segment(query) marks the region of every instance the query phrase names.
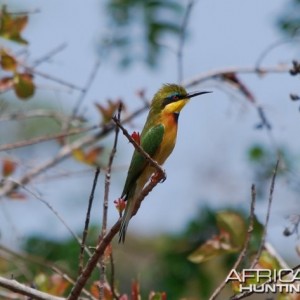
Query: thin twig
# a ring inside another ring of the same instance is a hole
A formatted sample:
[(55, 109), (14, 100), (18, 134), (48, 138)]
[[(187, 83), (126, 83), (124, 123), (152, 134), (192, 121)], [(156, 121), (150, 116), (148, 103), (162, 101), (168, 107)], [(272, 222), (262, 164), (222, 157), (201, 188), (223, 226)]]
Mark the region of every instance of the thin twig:
[(60, 45), (56, 47), (41, 57), (35, 60), (34, 61), (31, 66), (32, 68), (36, 67), (42, 63), (45, 63), (43, 62), (47, 61), (54, 56), (65, 49), (67, 45), (65, 42)]
[[(58, 123), (62, 123), (69, 119), (69, 117), (60, 112), (56, 111), (41, 109), (37, 109), (33, 110), (27, 111), (14, 112), (5, 114), (1, 114), (0, 118), (0, 122), (7, 121), (17, 121), (30, 118), (36, 118), (43, 117), (55, 119)], [(75, 120), (82, 121), (86, 121), (81, 117), (79, 117)]]
[[(108, 210), (109, 198), (108, 200), (111, 181), (111, 171), (114, 158), (117, 150), (117, 146), (119, 133), (119, 128), (116, 124), (115, 129), (115, 135), (113, 147), (110, 154), (109, 159), (108, 165), (106, 170), (105, 181), (105, 186), (103, 204), (102, 227), (100, 239), (104, 236), (105, 236), (107, 229), (107, 222)], [(100, 281), (99, 296), (99, 300), (104, 299), (104, 291), (105, 279), (106, 267), (104, 254), (100, 259)], [(120, 103), (116, 119), (120, 122), (120, 117), (122, 106)]]
[(256, 63), (255, 64), (256, 69), (259, 71), (261, 67), (261, 65), (263, 61), (269, 53), (279, 46), (281, 46), (285, 44), (291, 43), (295, 43), (297, 40), (299, 43), (299, 39), (293, 38), (291, 39), (281, 39), (277, 41), (276, 41), (268, 46), (268, 47), (263, 50), (257, 59)]
[[(0, 198), (9, 194), (20, 185), (24, 185), (30, 182), (39, 175), (46, 170), (56, 165), (65, 159), (72, 155), (74, 149), (85, 147), (93, 144), (100, 139), (104, 138), (107, 135), (115, 128), (114, 122), (111, 122), (103, 126), (101, 130), (93, 135), (89, 136), (85, 136), (73, 142), (62, 147), (58, 153), (55, 157), (48, 160), (28, 172), (21, 177), (18, 182), (6, 181), (4, 185), (0, 187)], [(149, 107), (143, 106), (124, 119), (122, 123), (126, 123), (131, 121), (133, 119), (138, 115), (143, 112)]]
[[(105, 181), (104, 199), (103, 204), (102, 226), (102, 231), (101, 235), (103, 236), (106, 234), (107, 226), (108, 201), (109, 193), (111, 181), (111, 173), (113, 161), (117, 150), (117, 146), (119, 133), (119, 126), (115, 126), (115, 135), (113, 147), (110, 154), (109, 159), (108, 165), (106, 170)], [(120, 105), (118, 111), (118, 113), (116, 118), (119, 123), (120, 121), (120, 115), (122, 107), (122, 105)]]
[(142, 147), (134, 140), (128, 132), (122, 125), (116, 117), (113, 117), (112, 119), (122, 131), (125, 136), (126, 136), (130, 143), (132, 143), (136, 151), (137, 151), (142, 155), (143, 155), (148, 162), (160, 173), (162, 174), (162, 179), (164, 180), (166, 179), (166, 175), (164, 170), (162, 168), (156, 161), (152, 159), (148, 153), (144, 151)]
[(255, 66), (243, 67), (230, 67), (217, 69), (202, 73), (194, 77), (183, 82), (183, 85), (187, 88), (189, 88), (202, 83), (209, 80), (225, 75), (229, 73), (244, 74), (254, 74), (261, 75), (277, 73), (288, 73), (290, 69), (290, 65), (276, 65), (278, 66), (263, 67), (258, 70)]
[[(19, 259), (27, 263), (29, 262), (37, 265), (41, 267), (53, 270), (54, 272), (58, 274), (71, 284), (74, 285), (75, 281), (68, 275), (66, 271), (57, 266), (52, 262), (46, 261), (46, 260), (36, 256), (28, 254), (16, 252), (0, 244), (0, 250), (12, 256), (14, 260), (18, 260)], [(83, 289), (83, 293), (90, 298), (96, 300), (96, 298), (89, 292), (85, 289)]]
[(30, 299), (45, 300), (65, 300), (65, 298), (53, 296), (47, 293), (41, 292), (33, 288), (24, 285), (15, 280), (9, 279), (4, 278), (0, 276), (0, 286), (9, 290), (17, 293), (23, 295), (30, 297)]
[(63, 218), (53, 207), (50, 203), (32, 191), (25, 186), (21, 186), (21, 187), (35, 198), (48, 207), (49, 209), (63, 225), (69, 232), (72, 237), (79, 243), (79, 245), (81, 244), (81, 240), (79, 237), (71, 228), (66, 222)]
[(2, 145), (0, 145), (0, 152), (2, 151), (6, 151), (23, 147), (25, 147), (40, 143), (62, 138), (68, 136), (79, 134), (96, 129), (100, 126), (95, 125), (85, 128), (77, 128), (71, 129), (67, 132), (51, 134), (46, 134), (46, 135), (30, 139), (30, 140), (19, 141), (14, 143)]
[[(68, 300), (76, 300), (80, 294), (82, 289), (85, 285), (88, 279), (90, 278), (91, 274), (95, 268), (99, 259), (104, 253), (104, 252), (107, 247), (111, 242), (114, 236), (119, 232), (121, 225), (121, 217), (98, 243), (92, 256), (87, 263), (81, 275), (77, 278), (77, 282), (76, 282), (67, 299)], [(132, 216), (136, 214), (138, 211), (142, 201), (152, 190), (158, 184), (159, 180), (155, 181), (150, 181), (142, 191), (137, 198), (134, 210)], [(162, 175), (159, 179), (163, 179)]]
[(178, 75), (178, 79), (179, 85), (182, 81), (183, 77), (183, 50), (185, 42), (186, 34), (187, 27), (189, 18), (194, 4), (194, 0), (189, 0), (183, 19), (182, 26), (181, 24), (179, 39), (177, 53), (177, 57)]
[[(249, 244), (253, 229), (254, 221), (255, 213), (254, 215), (255, 210), (256, 196), (256, 191), (254, 183), (251, 187), (251, 203), (250, 208), (249, 223), (247, 233), (242, 250), (240, 253), (231, 270), (233, 269), (236, 270), (239, 266), (245, 257)], [(227, 283), (225, 279), (217, 288), (213, 293), (209, 300), (214, 300), (221, 292)], [(229, 274), (225, 277), (227, 278)]]
[(81, 274), (83, 267), (84, 250), (86, 246), (87, 245), (85, 245), (88, 232), (89, 225), (90, 219), (90, 215), (94, 198), (94, 195), (98, 180), (98, 178), (100, 173), (100, 169), (98, 166), (95, 171), (95, 173), (92, 188), (89, 199), (88, 207), (85, 220), (85, 224), (83, 232), (80, 250), (79, 261), (79, 269), (78, 273)]
[(71, 115), (71, 119), (73, 119), (77, 114), (80, 108), (80, 107), (84, 100), (86, 96), (86, 95), (95, 79), (99, 69), (100, 65), (100, 60), (97, 60), (95, 64), (85, 85), (81, 92), (77, 101), (75, 104), (73, 111)]
[[(13, 12), (9, 11), (8, 13), (11, 15), (17, 16), (20, 15), (28, 15), (40, 13), (42, 11), (38, 8), (28, 11), (23, 11)], [(0, 14), (1, 16), (1, 12)]]
[(269, 194), (268, 204), (265, 222), (264, 224), (264, 228), (261, 239), (259, 248), (251, 265), (250, 269), (254, 269), (258, 262), (262, 252), (264, 248), (265, 242), (266, 241), (267, 229), (269, 222), (271, 212), (271, 208), (273, 200), (273, 195), (275, 184), (276, 177), (279, 164), (280, 160), (278, 159), (274, 170), (271, 182)]

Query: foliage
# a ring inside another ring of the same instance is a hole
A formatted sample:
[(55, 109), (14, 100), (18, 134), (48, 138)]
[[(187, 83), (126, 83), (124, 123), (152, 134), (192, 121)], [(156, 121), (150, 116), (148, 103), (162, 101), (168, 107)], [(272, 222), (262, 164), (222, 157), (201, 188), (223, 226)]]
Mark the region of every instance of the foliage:
[(286, 6), (286, 8), (280, 17), (278, 21), (278, 25), (282, 32), (289, 36), (296, 37), (294, 36), (299, 36), (300, 22), (300, 1), (298, 0), (289, 0)]
[(180, 21), (183, 15), (183, 7), (181, 1), (175, 0), (169, 0), (165, 1), (161, 0), (110, 0), (107, 5), (108, 15), (113, 26), (109, 36), (103, 40), (102, 45), (105, 48), (118, 50), (120, 64), (124, 67), (136, 61), (143, 61), (151, 66), (155, 66), (158, 62), (159, 55), (164, 46), (163, 40), (168, 35), (173, 34), (177, 37), (180, 33)]
[[(265, 145), (257, 143), (252, 145), (248, 150), (248, 157), (249, 165), (252, 169), (254, 176), (256, 184), (257, 183), (256, 187), (258, 196), (264, 196), (265, 187), (268, 186), (268, 183), (273, 174), (274, 164), (275, 164), (274, 157), (276, 157), (276, 153), (274, 153), (274, 149)], [(279, 156), (281, 161), (280, 166), (277, 173), (278, 176), (286, 176), (292, 167), (292, 156), (286, 147), (282, 147), (277, 150), (275, 150)]]

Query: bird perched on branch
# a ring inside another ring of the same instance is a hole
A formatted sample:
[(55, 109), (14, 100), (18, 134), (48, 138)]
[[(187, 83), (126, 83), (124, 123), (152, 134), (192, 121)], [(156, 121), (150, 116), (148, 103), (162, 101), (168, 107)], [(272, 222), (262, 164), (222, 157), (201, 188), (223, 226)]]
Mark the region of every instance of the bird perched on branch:
[[(176, 141), (178, 122), (179, 115), (182, 109), (192, 97), (208, 93), (207, 91), (188, 93), (182, 86), (174, 84), (165, 84), (154, 96), (151, 104), (149, 113), (145, 124), (140, 136), (140, 145), (147, 154), (161, 166), (173, 151)], [(127, 202), (124, 214), (123, 213), (119, 237), (119, 242), (124, 242), (127, 228), (135, 206), (136, 200), (151, 176), (156, 170), (142, 154), (135, 150), (133, 154), (121, 198)]]

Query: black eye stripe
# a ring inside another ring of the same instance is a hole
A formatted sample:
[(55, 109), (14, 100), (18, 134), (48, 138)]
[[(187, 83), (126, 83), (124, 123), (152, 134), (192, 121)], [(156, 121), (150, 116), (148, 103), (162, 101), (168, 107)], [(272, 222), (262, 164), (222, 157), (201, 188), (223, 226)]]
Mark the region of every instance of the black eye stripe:
[(163, 100), (162, 105), (162, 107), (164, 107), (169, 104), (180, 100), (185, 98), (185, 96), (183, 95), (173, 95), (168, 97), (167, 97)]

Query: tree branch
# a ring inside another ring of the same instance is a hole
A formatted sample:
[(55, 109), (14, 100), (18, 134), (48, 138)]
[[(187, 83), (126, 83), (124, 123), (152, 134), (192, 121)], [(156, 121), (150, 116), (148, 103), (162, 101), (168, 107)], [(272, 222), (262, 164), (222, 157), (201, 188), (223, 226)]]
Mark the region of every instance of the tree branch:
[(23, 295), (30, 297), (31, 299), (44, 300), (65, 300), (65, 298), (53, 296), (47, 293), (41, 292), (33, 288), (24, 285), (19, 283), (18, 281), (11, 279), (7, 279), (3, 277), (0, 276), (0, 286), (9, 290), (17, 293)]
[[(92, 256), (87, 263), (86, 266), (77, 280), (70, 294), (66, 300), (76, 300), (79, 296), (88, 279), (90, 278), (91, 274), (96, 266), (99, 259), (103, 254), (106, 248), (111, 242), (114, 236), (118, 233), (121, 226), (121, 219), (119, 219), (113, 226), (110, 230), (99, 242)], [(132, 217), (136, 214), (143, 200), (153, 189), (157, 185), (159, 181), (150, 181), (146, 187), (142, 191), (138, 198), (135, 206), (133, 212)], [(162, 175), (159, 179), (163, 179)]]
[[(249, 223), (247, 233), (242, 250), (239, 255), (231, 270), (234, 269), (236, 270), (244, 258), (248, 249), (249, 244), (251, 236), (253, 229), (255, 213), (254, 215), (256, 199), (256, 191), (254, 183), (251, 188), (251, 201), (250, 210)], [(221, 292), (225, 286), (226, 285), (226, 281), (224, 280), (217, 288), (213, 293), (209, 300), (214, 300)], [(226, 279), (228, 276), (227, 274)]]
[[(31, 181), (38, 176), (43, 172), (53, 167), (65, 159), (72, 155), (73, 150), (91, 145), (100, 139), (104, 138), (107, 135), (115, 128), (114, 122), (111, 122), (102, 127), (102, 129), (93, 135), (89, 136), (85, 136), (73, 142), (62, 147), (56, 156), (41, 164), (28, 172), (21, 177), (18, 182), (6, 181), (2, 187), (0, 183), (0, 198), (7, 195), (19, 186), (24, 185)], [(122, 123), (126, 123), (131, 121), (133, 119), (138, 115), (148, 109), (148, 106), (144, 105), (144, 106), (132, 113), (131, 115), (124, 119)]]

